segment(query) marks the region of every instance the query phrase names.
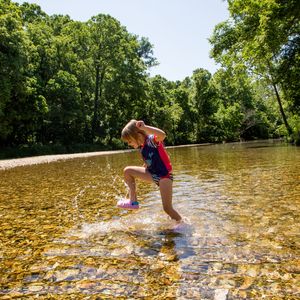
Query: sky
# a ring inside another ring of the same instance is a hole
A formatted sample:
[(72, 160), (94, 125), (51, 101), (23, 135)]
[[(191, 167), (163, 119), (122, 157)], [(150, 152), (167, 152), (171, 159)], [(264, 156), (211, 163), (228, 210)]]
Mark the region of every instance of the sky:
[[(215, 26), (219, 23), (226, 20), (229, 16), (227, 9), (227, 2), (222, 0), (27, 0), (26, 2), (38, 4), (48, 15), (57, 14), (69, 15), (73, 20), (86, 21), (92, 17), (100, 13), (108, 14), (120, 21), (121, 25), (126, 27), (129, 32), (139, 36), (147, 37), (154, 48), (154, 56), (159, 61), (159, 66), (151, 68), (150, 73), (153, 76), (158, 74), (169, 80), (183, 80), (186, 76), (191, 76), (194, 70), (198, 68), (203, 68), (209, 70), (212, 74), (216, 71), (218, 67), (212, 58), (209, 57), (209, 52), (211, 48), (208, 39), (212, 34)], [(14, 2), (23, 3), (23, 0), (18, 0)]]

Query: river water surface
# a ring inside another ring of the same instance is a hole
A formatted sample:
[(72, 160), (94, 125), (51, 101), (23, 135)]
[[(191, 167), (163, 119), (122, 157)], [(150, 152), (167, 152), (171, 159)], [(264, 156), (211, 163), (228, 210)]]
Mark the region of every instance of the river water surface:
[(45, 299), (212, 299), (216, 300), (233, 299), (300, 299), (300, 148), (275, 142), (253, 142), (251, 143), (172, 148), (168, 149), (174, 168), (174, 206), (185, 218), (187, 225), (174, 231), (172, 223), (163, 212), (159, 192), (155, 185), (138, 182), (138, 191), (141, 208), (137, 211), (118, 210), (115, 206), (117, 199), (127, 193), (122, 177), (122, 171), (126, 165), (141, 165), (141, 158), (137, 152), (122, 153), (19, 167), (0, 171), (0, 299), (22, 298)]

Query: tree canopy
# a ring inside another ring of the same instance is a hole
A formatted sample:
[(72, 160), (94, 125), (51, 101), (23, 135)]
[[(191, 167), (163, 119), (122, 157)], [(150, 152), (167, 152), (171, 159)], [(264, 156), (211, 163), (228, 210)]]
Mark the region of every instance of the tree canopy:
[(289, 136), (293, 135), (299, 135), (299, 116), (298, 117), (298, 125), (290, 125), (296, 114), (299, 114), (299, 81), (296, 74), (299, 74), (300, 5), (299, 1), (293, 0), (289, 1), (285, 0), (268, 0), (260, 1), (252, 0), (248, 1), (236, 0), (228, 0), (230, 19), (217, 25), (210, 40), (213, 46), (212, 55), (226, 69), (230, 68), (239, 71), (244, 68), (256, 81), (260, 81), (264, 80), (266, 85), (273, 90), (274, 98), (277, 102), (286, 132)]
[(74, 151), (74, 145), (92, 145), (111, 149), (125, 147), (119, 138), (121, 128), (132, 118), (141, 119), (150, 124), (161, 127), (168, 132), (167, 143), (174, 144), (232, 141), (286, 136), (292, 140), (300, 139), (299, 51), (300, 27), (300, 1), (272, 0), (228, 0), (230, 18), (216, 26), (210, 40), (212, 46), (211, 55), (221, 66), (214, 74), (200, 67), (183, 80), (174, 82), (160, 76), (151, 77), (148, 70), (157, 65), (158, 61), (154, 56), (153, 46), (147, 37), (140, 37), (131, 33), (117, 20), (109, 15), (97, 14), (85, 22), (74, 21), (67, 15), (48, 15), (36, 4), (24, 3), (20, 5), (10, 0), (0, 0), (0, 147), (18, 147), (24, 145), (60, 145), (64, 151)]

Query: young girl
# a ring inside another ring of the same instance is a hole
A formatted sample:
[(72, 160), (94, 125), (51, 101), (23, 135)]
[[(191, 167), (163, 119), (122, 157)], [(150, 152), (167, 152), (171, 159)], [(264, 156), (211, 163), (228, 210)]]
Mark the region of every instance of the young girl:
[(155, 182), (159, 187), (164, 211), (173, 219), (179, 222), (183, 219), (181, 217), (172, 205), (172, 185), (173, 177), (171, 172), (172, 168), (169, 157), (163, 145), (163, 141), (166, 136), (165, 132), (158, 128), (145, 125), (146, 124), (142, 121), (131, 120), (122, 130), (121, 139), (126, 142), (135, 149), (139, 148), (144, 161), (144, 167), (133, 166), (129, 166), (124, 169), (124, 177), (129, 189), (129, 199), (118, 201), (117, 205), (119, 208), (132, 209), (138, 209), (139, 205), (137, 201), (135, 179), (138, 178), (150, 182)]

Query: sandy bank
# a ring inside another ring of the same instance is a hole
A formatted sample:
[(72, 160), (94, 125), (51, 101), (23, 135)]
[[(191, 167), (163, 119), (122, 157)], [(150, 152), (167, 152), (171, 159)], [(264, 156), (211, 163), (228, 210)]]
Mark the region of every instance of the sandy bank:
[(85, 153), (67, 154), (49, 155), (30, 157), (4, 160), (0, 160), (0, 170), (3, 170), (21, 166), (39, 164), (44, 163), (48, 163), (60, 160), (66, 160), (70, 159), (79, 158), (89, 157), (102, 155), (115, 154), (127, 152), (131, 151), (133, 150), (118, 150), (114, 151), (109, 151), (91, 152)]
[[(128, 152), (135, 151), (132, 149), (127, 150), (119, 150), (109, 151), (89, 152), (85, 153), (67, 154), (49, 155), (29, 157), (3, 160), (0, 160), (0, 170), (3, 170), (21, 166), (32, 165), (36, 164), (49, 163), (54, 162), (60, 160), (65, 160), (77, 158), (91, 157), (93, 156), (108, 155)], [(185, 147), (206, 146), (213, 145), (209, 143), (203, 144), (192, 144), (188, 145), (170, 146), (165, 148), (178, 148)]]

